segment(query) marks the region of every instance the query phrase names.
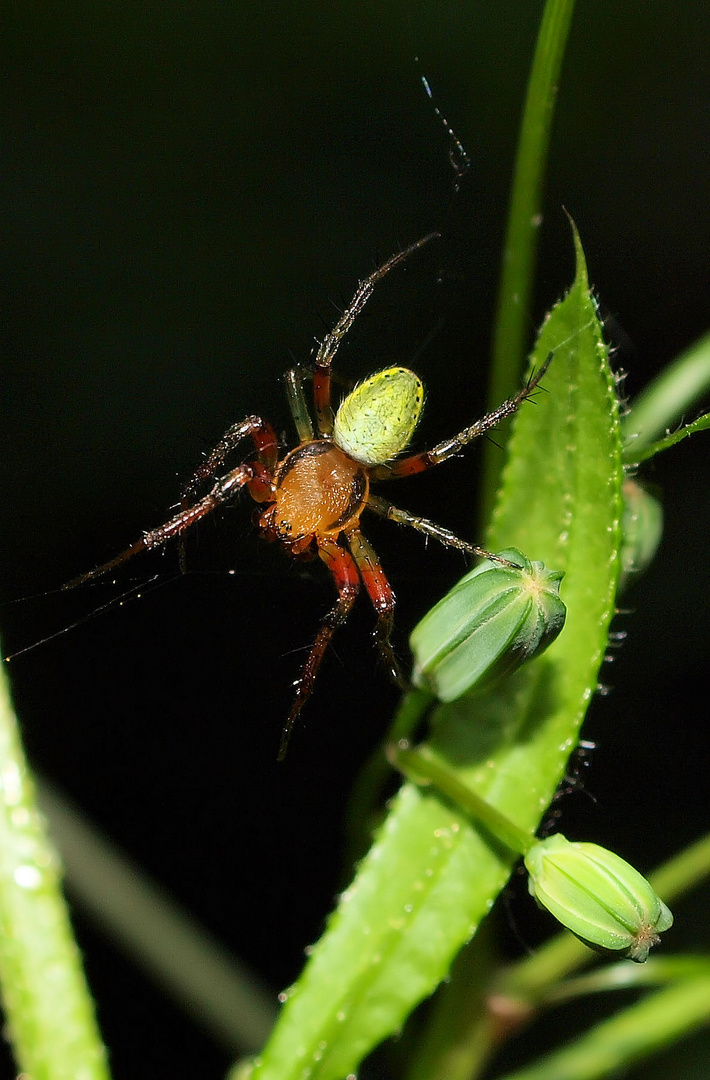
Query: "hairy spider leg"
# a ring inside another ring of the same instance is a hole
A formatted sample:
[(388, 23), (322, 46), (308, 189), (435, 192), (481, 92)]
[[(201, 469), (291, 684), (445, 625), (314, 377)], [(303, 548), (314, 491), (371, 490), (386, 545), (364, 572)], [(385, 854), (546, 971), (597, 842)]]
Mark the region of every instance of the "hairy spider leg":
[(390, 640), (393, 626), (395, 606), (395, 596), (374, 549), (362, 532), (357, 527), (346, 534), (347, 542), (354, 557), (362, 580), (377, 616), (375, 635), (376, 644), (393, 682), (403, 690), (407, 690), (409, 685), (400, 668)]
[(343, 339), (369, 299), (376, 285), (389, 271), (432, 240), (441, 235), (434, 231), (393, 256), (359, 283), (351, 301), (333, 330), (328, 333), (320, 344), (316, 356), (314, 370), (314, 404), (318, 431), (321, 436), (328, 437), (332, 434), (334, 417), (331, 402), (331, 364)]
[(182, 500), (189, 500), (194, 497), (201, 483), (212, 478), (224, 464), (227, 458), (245, 437), (250, 437), (254, 443), (258, 462), (265, 466), (268, 473), (273, 473), (278, 463), (278, 440), (272, 425), (258, 416), (252, 415), (233, 425), (228, 429), (206, 459), (200, 465), (183, 491)]
[(504, 402), (497, 408), (453, 437), (438, 444), (432, 449), (402, 458), (390, 464), (374, 467), (370, 473), (371, 479), (390, 479), (416, 474), (438, 465), (461, 452), (464, 447), (497, 425), (503, 420), (517, 412), (523, 402), (530, 398), (545, 374), (554, 354), (550, 353), (540, 368), (516, 394)]
[(447, 546), (453, 547), (475, 556), (493, 560), (504, 565), (511, 565), (508, 561), (475, 545), (463, 540), (447, 529), (428, 519), (413, 515), (407, 511), (396, 507), (384, 498), (370, 494), (366, 506), (382, 517), (400, 524), (409, 526), (429, 537), (433, 537)]
[[(250, 493), (256, 501), (263, 501), (271, 495), (273, 489), (271, 479), (278, 461), (278, 440), (272, 425), (258, 416), (252, 415), (233, 425), (228, 429), (208, 456), (198, 468), (189, 482), (183, 490), (180, 504), (183, 511), (188, 510), (192, 504), (200, 485), (213, 477), (224, 464), (227, 458), (245, 437), (251, 437), (256, 450), (257, 461), (261, 467), (251, 480)], [(179, 549), (179, 564), (181, 573), (187, 573), (187, 564), (184, 540), (181, 535)]]
[(112, 559), (80, 575), (66, 583), (62, 588), (70, 589), (104, 575), (141, 552), (159, 547), (183, 533), (199, 520), (210, 513), (237, 491), (254, 480), (256, 465), (244, 464), (235, 468), (213, 486), (212, 490), (194, 505), (182, 510), (171, 519), (155, 529), (145, 533), (138, 541)]
[(295, 698), (282, 734), (277, 760), (283, 761), (294, 724), (311, 693), (321, 661), (336, 630), (347, 620), (360, 588), (360, 579), (356, 562), (348, 550), (333, 539), (318, 539), (318, 554), (331, 572), (338, 591), (337, 602), (324, 618), (295, 687)]

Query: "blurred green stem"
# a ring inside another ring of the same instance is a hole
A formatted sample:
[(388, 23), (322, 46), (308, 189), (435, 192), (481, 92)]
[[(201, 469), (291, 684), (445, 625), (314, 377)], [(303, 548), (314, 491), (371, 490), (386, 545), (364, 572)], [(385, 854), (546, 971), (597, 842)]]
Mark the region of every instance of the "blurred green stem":
[(93, 827), (52, 785), (44, 781), (38, 784), (39, 802), (65, 860), (67, 885), (71, 893), (124, 953), (165, 989), (190, 1016), (231, 1052), (242, 1054), (256, 1052), (267, 1038), (277, 1015), (276, 995), (271, 993), (167, 893)]
[(346, 811), (345, 828), (346, 840), (344, 858), (344, 865), (349, 868), (362, 856), (369, 846), (372, 832), (381, 806), (383, 792), (392, 774), (392, 768), (386, 753), (388, 744), (409, 740), (422, 720), (425, 713), (435, 700), (432, 694), (425, 690), (413, 689), (403, 694), (384, 743), (379, 744), (361, 768), (353, 786)]
[[(541, 221), (542, 189), (559, 78), (574, 6), (574, 0), (547, 0), (537, 40), (521, 124), (508, 219), (493, 345), (493, 361), (488, 392), (488, 409), (494, 408), (518, 389), (521, 369), (529, 329), (532, 286), (538, 232)], [(483, 520), (487, 522), (494, 501), (502, 457), (499, 446), (487, 442), (484, 448), (484, 477), (482, 493)]]
[(710, 979), (706, 976), (686, 979), (649, 996), (601, 1023), (560, 1050), (538, 1060), (530, 1067), (505, 1075), (501, 1080), (601, 1080), (668, 1045), (705, 1023), (710, 1015)]

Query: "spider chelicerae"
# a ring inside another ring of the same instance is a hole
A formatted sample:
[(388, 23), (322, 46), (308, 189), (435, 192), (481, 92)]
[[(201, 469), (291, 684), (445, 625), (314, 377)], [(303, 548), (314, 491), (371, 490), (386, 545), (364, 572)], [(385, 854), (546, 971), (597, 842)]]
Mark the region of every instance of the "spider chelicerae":
[[(379, 652), (393, 680), (406, 686), (390, 640), (396, 599), (376, 553), (359, 526), (365, 509), (470, 554), (506, 562), (435, 523), (399, 508), (370, 490), (376, 482), (410, 476), (439, 465), (513, 413), (530, 397), (544, 374), (550, 358), (514, 396), (459, 433), (428, 450), (401, 456), (411, 441), (421, 413), (425, 391), (418, 376), (404, 367), (391, 367), (371, 375), (346, 395), (334, 411), (331, 388), (331, 367), (341, 342), (385, 274), (439, 235), (433, 232), (391, 257), (360, 282), (348, 307), (317, 349), (313, 369), (295, 368), (286, 374), (287, 395), (300, 443), (280, 460), (278, 439), (272, 424), (256, 415), (249, 416), (229, 428), (184, 489), (180, 511), (109, 561), (71, 580), (64, 588), (71, 588), (106, 574), (141, 551), (157, 548), (176, 538), (244, 489), (261, 508), (256, 525), (266, 540), (279, 542), (288, 554), (299, 559), (321, 558), (331, 573), (337, 590), (337, 601), (322, 622), (295, 686), (295, 697), (282, 734), (278, 757), (283, 760), (293, 726), (312, 690), (322, 658), (337, 628), (346, 620), (363, 584), (377, 615), (375, 636)], [(253, 441), (255, 456), (225, 471), (228, 460), (246, 437)], [(312, 377), (313, 420), (309, 412), (303, 384)], [(198, 494), (211, 482), (206, 494)]]

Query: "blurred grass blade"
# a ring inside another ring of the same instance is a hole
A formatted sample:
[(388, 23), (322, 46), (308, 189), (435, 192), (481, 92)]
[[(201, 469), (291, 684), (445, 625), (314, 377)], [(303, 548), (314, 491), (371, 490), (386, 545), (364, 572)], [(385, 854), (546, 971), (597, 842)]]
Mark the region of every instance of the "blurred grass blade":
[(253, 1053), (263, 1044), (275, 1020), (275, 999), (250, 972), (229, 955), (195, 919), (93, 827), (51, 784), (42, 780), (38, 790), (40, 804), (49, 821), (52, 834), (60, 848), (66, 867), (66, 880), (71, 893), (128, 955), (157, 982), (220, 1043), (235, 1053)]
[(598, 1025), (566, 1047), (537, 1061), (533, 1066), (506, 1075), (500, 1080), (601, 1080), (645, 1058), (708, 1022), (710, 1018), (710, 978), (704, 976), (684, 980), (649, 996)]
[(62, 892), (58, 859), (47, 838), (35, 800), (34, 785), (25, 760), (3, 670), (0, 672), (0, 979), (7, 1036), (22, 1074), (35, 1080), (109, 1080), (106, 1054), (96, 1026), (93, 1004), (86, 982)]
[[(548, 651), (496, 687), (437, 709), (435, 748), (456, 767), (458, 776), (525, 829), (534, 830), (560, 779), (596, 682), (612, 612), (618, 565), (621, 470), (617, 400), (579, 242), (575, 234), (578, 273), (568, 296), (552, 311), (541, 332), (532, 362), (537, 367), (552, 350), (555, 356), (541, 393), (518, 414), (492, 534), (495, 549), (512, 545), (567, 572), (563, 588), (569, 624)], [(373, 846), (339, 904), (296, 985), (284, 994), (285, 1005), (273, 1035), (253, 1069), (254, 1080), (339, 1080), (355, 1071), (365, 1054), (386, 1036), (396, 1033), (413, 1007), (443, 980), (458, 950), (473, 934), (509, 875), (513, 856), (492, 846), (464, 816), (432, 791), (403, 785)]]

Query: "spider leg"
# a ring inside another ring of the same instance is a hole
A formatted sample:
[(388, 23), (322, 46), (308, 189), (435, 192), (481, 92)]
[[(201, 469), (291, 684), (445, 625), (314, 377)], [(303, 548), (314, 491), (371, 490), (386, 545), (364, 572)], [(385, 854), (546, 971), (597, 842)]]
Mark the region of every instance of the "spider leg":
[[(257, 416), (253, 415), (231, 426), (220, 439), (216, 446), (198, 468), (182, 492), (181, 501), (181, 510), (188, 510), (201, 484), (210, 479), (220, 470), (227, 458), (245, 437), (251, 437), (257, 453), (257, 460), (263, 466), (264, 472), (272, 473), (276, 467), (278, 458), (278, 442), (276, 434), (271, 424)], [(187, 570), (185, 544), (181, 538), (179, 549), (179, 558), (180, 572), (184, 574)], [(256, 487), (252, 493), (257, 498)]]
[(233, 425), (228, 429), (208, 456), (198, 468), (184, 489), (182, 495), (183, 500), (192, 500), (200, 484), (212, 478), (223, 466), (227, 458), (245, 437), (250, 437), (253, 441), (257, 454), (257, 460), (272, 472), (276, 467), (278, 459), (278, 439), (271, 424), (257, 416), (252, 415)]
[(366, 505), (376, 513), (399, 524), (407, 525), (428, 536), (436, 539), (448, 546), (453, 547), (475, 556), (491, 560), (506, 566), (511, 565), (508, 561), (495, 554), (461, 539), (447, 529), (427, 519), (413, 515), (407, 511), (396, 507), (383, 498), (370, 494)]
[(314, 403), (318, 430), (321, 435), (329, 437), (333, 429), (333, 412), (331, 404), (331, 363), (343, 339), (369, 299), (377, 283), (393, 268), (433, 239), (438, 238), (440, 233), (431, 233), (390, 258), (359, 283), (351, 301), (333, 330), (328, 333), (320, 344), (316, 355), (314, 373)]
[(397, 660), (390, 640), (393, 624), (395, 605), (395, 596), (374, 549), (359, 529), (354, 529), (347, 534), (347, 540), (362, 579), (377, 616), (375, 635), (377, 647), (393, 682), (405, 691), (409, 686)]
[(191, 507), (184, 508), (164, 524), (146, 533), (131, 546), (112, 559), (76, 577), (65, 584), (62, 589), (70, 589), (104, 575), (142, 551), (159, 547), (185, 532), (196, 522), (208, 514), (254, 478), (255, 467), (248, 464), (238, 466), (217, 482), (209, 493)]
[(314, 430), (307, 406), (303, 387), (304, 381), (312, 374), (300, 368), (294, 368), (286, 372), (285, 379), (288, 402), (300, 442), (311, 441), (314, 437)]
[(318, 670), (326, 650), (335, 632), (346, 620), (359, 592), (360, 580), (356, 563), (349, 551), (334, 540), (318, 540), (318, 552), (333, 576), (338, 592), (337, 602), (324, 618), (295, 687), (295, 699), (283, 730), (277, 760), (283, 761), (294, 724), (312, 691)]
[(517, 411), (523, 402), (530, 398), (546, 372), (553, 357), (551, 352), (540, 368), (516, 394), (504, 402), (497, 408), (455, 436), (436, 445), (433, 449), (405, 457), (386, 465), (378, 466), (371, 471), (371, 479), (386, 479), (412, 475), (427, 470), (460, 453), (464, 447)]

